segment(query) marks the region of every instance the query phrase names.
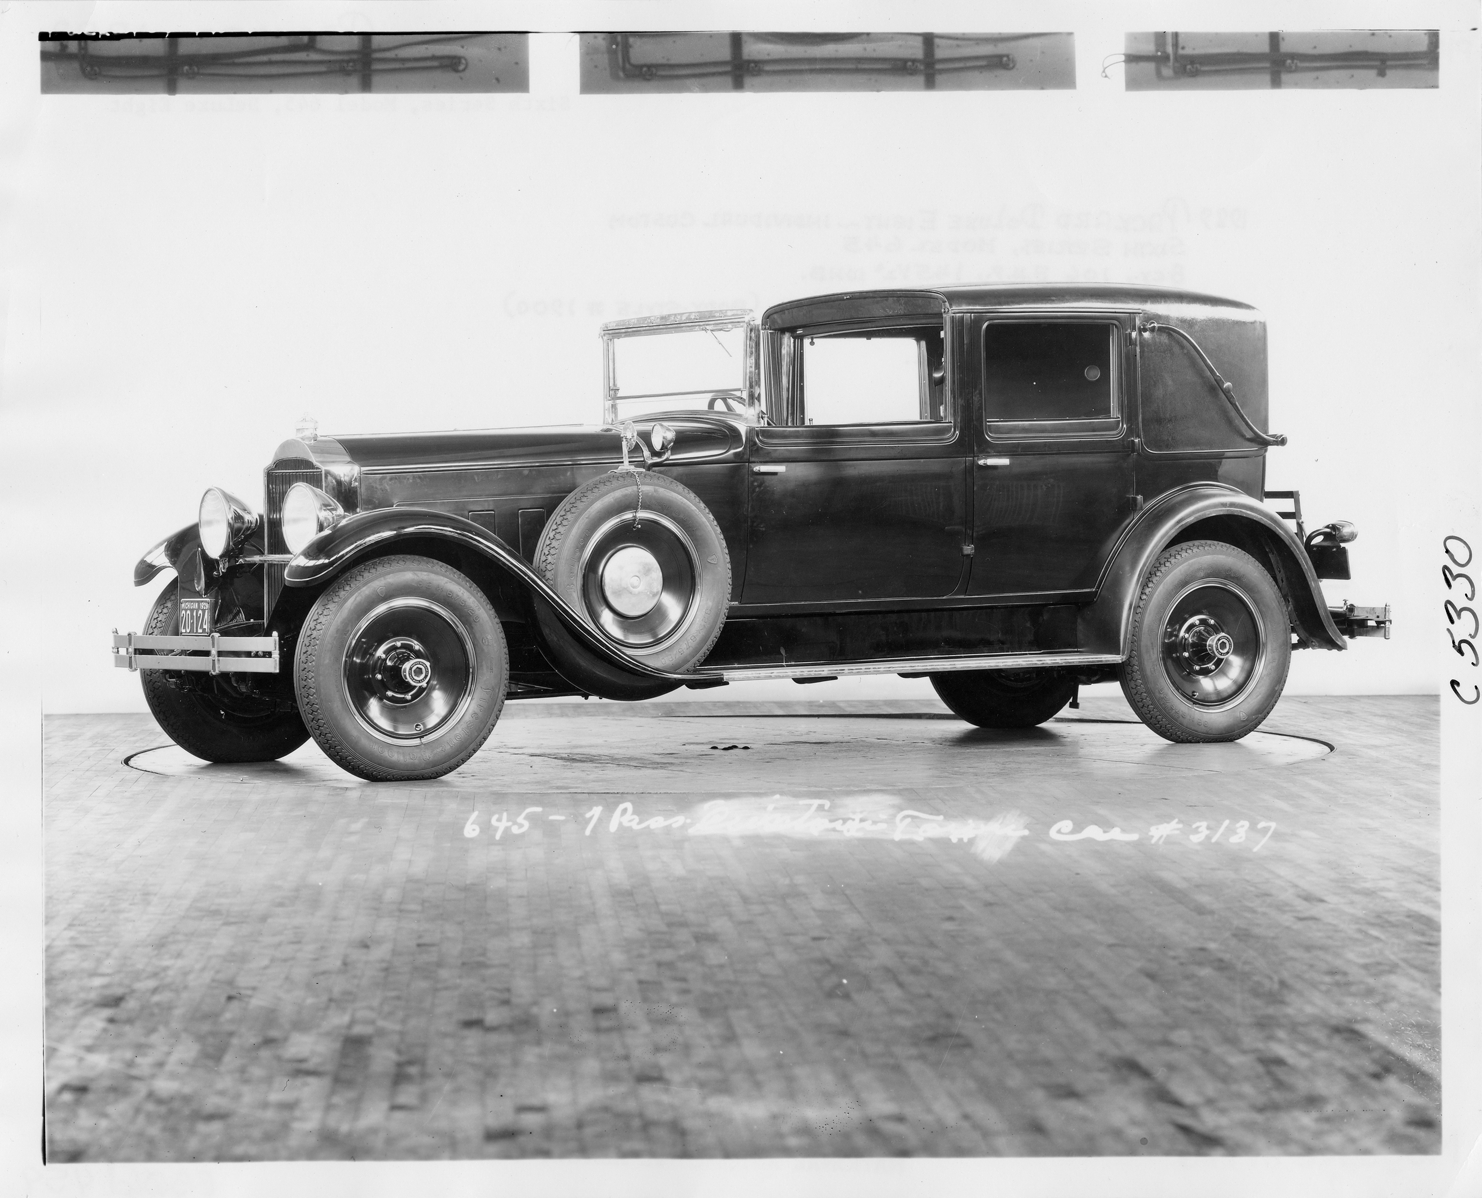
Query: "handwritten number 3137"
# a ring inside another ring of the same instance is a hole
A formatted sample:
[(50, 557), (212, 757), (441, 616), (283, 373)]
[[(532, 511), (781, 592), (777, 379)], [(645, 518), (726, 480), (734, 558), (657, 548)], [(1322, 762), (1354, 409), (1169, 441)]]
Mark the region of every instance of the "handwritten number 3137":
[[(1473, 554), (1470, 546), (1463, 538), (1449, 534), (1443, 541), (1443, 549), (1450, 563), (1442, 566), (1443, 580), (1450, 591), (1460, 581), (1464, 581), (1467, 589), (1464, 597), (1469, 603), (1476, 600), (1476, 589), (1474, 579), (1452, 567), (1468, 567), (1471, 563)], [(1454, 651), (1463, 658), (1469, 653), (1471, 657), (1470, 665), (1476, 669), (1479, 665), (1479, 656), (1476, 641), (1482, 622), (1473, 606), (1459, 605), (1452, 599), (1446, 599), (1444, 609), (1449, 625), (1457, 625), (1466, 615), (1471, 617), (1470, 636), (1459, 639), (1449, 626), (1447, 630)], [(1458, 699), (1468, 705), (1476, 704), (1482, 697), (1482, 688), (1473, 683), (1473, 695), (1470, 699), (1464, 696), (1458, 679), (1451, 679), (1450, 687)], [(1465, 552), (1465, 560), (1458, 556), (1457, 548)], [(1457, 549), (1451, 545), (1456, 542)]]

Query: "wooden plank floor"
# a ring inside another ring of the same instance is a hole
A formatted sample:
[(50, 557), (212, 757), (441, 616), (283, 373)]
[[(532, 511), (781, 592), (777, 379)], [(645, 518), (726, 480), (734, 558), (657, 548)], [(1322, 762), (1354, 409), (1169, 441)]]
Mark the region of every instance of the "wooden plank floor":
[[(47, 990), (46, 1099), (52, 1161), (495, 1157), (1435, 1153), (1440, 1145), (1437, 703), (1433, 698), (1287, 698), (1265, 728), (1319, 740), (1244, 752), (1138, 741), (1146, 730), (1062, 726), (1021, 734), (974, 733), (929, 705), (597, 705), (544, 709), (515, 705), (472, 770), (439, 783), (372, 787), (329, 771), (126, 768), (120, 759), (164, 740), (147, 716), (62, 716), (46, 720)], [(1073, 718), (1124, 720), (1127, 708), (1100, 688)], [(1052, 837), (1063, 819), (1137, 840)]]

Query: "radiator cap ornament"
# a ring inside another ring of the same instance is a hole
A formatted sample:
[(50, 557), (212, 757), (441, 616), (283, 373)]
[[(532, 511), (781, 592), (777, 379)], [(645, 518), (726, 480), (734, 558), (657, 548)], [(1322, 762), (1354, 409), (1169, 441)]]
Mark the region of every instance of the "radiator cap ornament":
[(312, 442), (318, 439), (317, 422), (313, 417), (303, 416), (296, 426), (295, 434), (298, 439), (305, 442)]

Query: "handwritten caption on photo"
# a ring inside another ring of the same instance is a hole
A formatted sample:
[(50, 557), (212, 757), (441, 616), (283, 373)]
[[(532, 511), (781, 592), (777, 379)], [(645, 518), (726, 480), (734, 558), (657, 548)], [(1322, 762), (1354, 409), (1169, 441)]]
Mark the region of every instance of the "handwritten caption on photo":
[[(1470, 576), (1451, 567), (1463, 568), (1471, 565), (1473, 554), (1470, 544), (1462, 538), (1453, 534), (1443, 538), (1443, 550), (1451, 565), (1442, 564), (1442, 576), (1448, 591), (1456, 590), (1458, 582), (1465, 582), (1467, 588), (1464, 597), (1469, 605), (1458, 605), (1452, 597), (1445, 600), (1443, 608), (1449, 626), (1446, 630), (1454, 651), (1472, 670), (1479, 669), (1479, 656), (1476, 643), (1479, 631), (1479, 617), (1477, 611), (1469, 604), (1476, 601), (1476, 584)], [(1466, 678), (1473, 693), (1471, 697), (1465, 696), (1461, 679), (1455, 678), (1450, 679), (1450, 689), (1461, 702), (1469, 706), (1477, 704), (1482, 697), (1482, 691), (1472, 674)], [(1459, 639), (1452, 629), (1459, 624), (1465, 625), (1464, 616), (1470, 617), (1470, 635)], [(1459, 549), (1465, 552), (1465, 559), (1458, 556)], [(1470, 654), (1470, 663), (1465, 662)]]
[[(955, 818), (911, 809), (890, 810), (890, 803), (812, 799), (793, 800), (780, 797), (768, 800), (710, 800), (691, 814), (642, 816), (631, 801), (620, 802), (608, 813), (606, 805), (596, 805), (581, 814), (547, 813), (543, 806), (528, 806), (513, 816), (507, 811), (495, 811), (482, 826), (476, 809), (464, 824), (463, 836), (474, 839), (486, 831), (496, 840), (521, 836), (541, 821), (582, 823), (584, 836), (650, 832), (676, 832), (691, 836), (782, 835), (796, 837), (921, 841), (945, 839), (953, 843), (968, 843), (976, 855), (990, 861), (1000, 860), (1022, 839), (1033, 835), (1026, 816), (1016, 810), (988, 818)], [(1258, 852), (1276, 830), (1275, 821), (1236, 819), (1186, 821), (1174, 818), (1151, 825), (1145, 833), (1088, 823), (1078, 829), (1074, 820), (1064, 819), (1051, 823), (1046, 834), (1051, 841), (1137, 842), (1162, 845), (1179, 837), (1193, 844), (1247, 845)]]

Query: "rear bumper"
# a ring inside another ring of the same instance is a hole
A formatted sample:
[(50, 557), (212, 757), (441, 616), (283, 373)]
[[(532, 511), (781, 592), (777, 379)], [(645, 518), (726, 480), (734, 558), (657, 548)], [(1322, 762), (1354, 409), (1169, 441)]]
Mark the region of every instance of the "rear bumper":
[(114, 631), (113, 643), (114, 666), (133, 670), (150, 669), (220, 673), (278, 673), (280, 669), (279, 639), (277, 633), (264, 637), (237, 637), (216, 635), (176, 636), (156, 636), (131, 633), (120, 634)]
[(1328, 611), (1334, 623), (1343, 635), (1348, 638), (1381, 636), (1389, 640), (1391, 623), (1391, 609), (1389, 604), (1378, 607), (1363, 607), (1348, 603), (1338, 606), (1329, 606)]

